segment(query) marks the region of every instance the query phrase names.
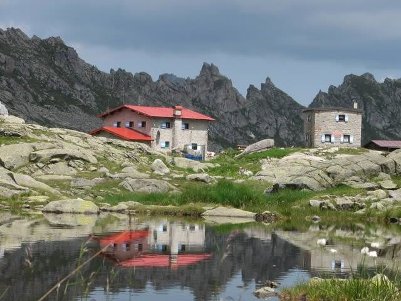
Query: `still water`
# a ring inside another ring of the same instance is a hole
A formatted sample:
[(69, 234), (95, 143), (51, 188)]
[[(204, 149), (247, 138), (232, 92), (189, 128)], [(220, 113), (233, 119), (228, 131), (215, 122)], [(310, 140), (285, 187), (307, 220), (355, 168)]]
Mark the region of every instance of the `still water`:
[[(360, 248), (374, 241), (380, 243), (379, 258), (365, 261), (366, 265), (374, 266), (378, 264), (377, 260), (390, 261), (400, 257), (400, 237), (398, 229), (380, 229), (357, 225), (347, 229), (311, 224), (301, 231), (276, 229), (261, 224), (225, 225), (208, 224), (200, 220), (173, 220), (165, 218), (140, 218), (115, 215), (97, 217), (81, 216), (47, 215), (27, 218), (0, 213), (0, 300), (38, 300), (62, 279), (76, 268), (81, 267), (77, 272), (48, 295), (44, 300), (162, 300), (166, 301), (197, 300), (259, 300), (252, 294), (268, 280), (279, 282), (281, 288), (291, 286), (325, 272), (333, 273), (340, 277), (357, 268), (362, 260)], [(318, 238), (328, 238), (328, 246), (320, 247), (315, 243)]]

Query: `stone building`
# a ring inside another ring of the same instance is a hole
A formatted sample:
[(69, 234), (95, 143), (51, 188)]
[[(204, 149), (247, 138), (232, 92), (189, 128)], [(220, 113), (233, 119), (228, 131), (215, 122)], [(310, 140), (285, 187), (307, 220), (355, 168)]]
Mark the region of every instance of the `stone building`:
[(306, 147), (330, 147), (334, 146), (343, 147), (361, 147), (362, 110), (357, 109), (356, 104), (353, 108), (310, 108), (303, 111), (304, 117), (304, 137)]
[(160, 151), (184, 150), (194, 155), (203, 155), (207, 151), (208, 139), (208, 128), (209, 122), (215, 120), (208, 116), (185, 108), (181, 106), (167, 107), (154, 107), (130, 105), (123, 105), (99, 115), (103, 120), (103, 126), (91, 132), (92, 135), (114, 138), (145, 143), (154, 149)]

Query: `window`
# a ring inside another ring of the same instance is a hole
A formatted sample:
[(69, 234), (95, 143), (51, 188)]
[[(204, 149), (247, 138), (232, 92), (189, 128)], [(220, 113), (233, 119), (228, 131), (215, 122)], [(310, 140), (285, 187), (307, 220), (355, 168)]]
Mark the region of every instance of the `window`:
[(305, 140), (308, 141), (310, 140), (310, 134), (305, 134)]
[(344, 135), (343, 138), (343, 143), (350, 143), (350, 135)]
[(338, 115), (336, 115), (336, 121), (339, 122), (348, 122), (348, 115), (342, 114)]
[(138, 251), (142, 251), (143, 249), (143, 244), (138, 244)]
[(325, 134), (324, 137), (324, 142), (331, 142), (331, 137), (333, 137), (329, 134)]
[(161, 127), (162, 129), (171, 128), (171, 126), (170, 122), (163, 122), (161, 125)]
[(132, 128), (134, 125), (135, 124), (131, 121), (127, 121), (125, 124), (126, 127), (128, 128)]
[(130, 244), (129, 243), (125, 243), (125, 249), (124, 247), (125, 251), (130, 251)]
[(114, 127), (120, 128), (121, 126), (121, 121), (118, 121), (114, 123)]
[(161, 142), (160, 147), (163, 148), (169, 148), (170, 146), (170, 142), (168, 141), (163, 141), (165, 142)]
[(308, 115), (307, 117), (307, 121), (310, 122), (312, 121), (312, 115)]
[(198, 148), (198, 147), (197, 143), (192, 143), (191, 146), (192, 151), (193, 150), (197, 150)]
[(189, 123), (182, 123), (182, 130), (188, 130), (189, 128)]
[(180, 250), (181, 252), (185, 252), (186, 248), (186, 245), (184, 244), (180, 246)]
[(146, 126), (146, 121), (142, 121), (138, 123), (138, 128), (145, 128)]

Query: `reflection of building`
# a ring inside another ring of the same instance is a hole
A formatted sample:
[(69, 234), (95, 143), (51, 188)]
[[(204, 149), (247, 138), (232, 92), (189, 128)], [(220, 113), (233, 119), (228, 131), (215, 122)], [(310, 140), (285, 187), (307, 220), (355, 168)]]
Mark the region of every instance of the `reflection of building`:
[(141, 230), (125, 231), (104, 237), (98, 239), (101, 248), (106, 248), (103, 254), (119, 263), (119, 265), (126, 267), (176, 267), (194, 264), (210, 257), (212, 255), (204, 253), (205, 235), (205, 229), (203, 225), (195, 224), (172, 223), (167, 221), (149, 225), (147, 230)]

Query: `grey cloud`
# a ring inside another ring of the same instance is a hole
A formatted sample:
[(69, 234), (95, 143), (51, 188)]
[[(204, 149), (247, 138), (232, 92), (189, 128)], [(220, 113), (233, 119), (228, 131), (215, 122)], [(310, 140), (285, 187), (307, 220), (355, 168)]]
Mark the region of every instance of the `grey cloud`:
[(252, 0), (245, 1), (237, 0), (168, 0), (129, 1), (125, 0), (96, 0), (80, 1), (76, 0), (0, 1), (2, 24), (29, 24), (32, 33), (43, 35), (59, 35), (68, 41), (73, 41), (80, 44), (103, 46), (112, 49), (121, 49), (141, 51), (158, 54), (162, 53), (185, 54), (220, 53), (266, 57), (273, 54), (296, 59), (353, 62), (388, 67), (399, 64), (401, 21), (401, 5), (390, 0), (325, 0), (282, 0), (278, 1)]

